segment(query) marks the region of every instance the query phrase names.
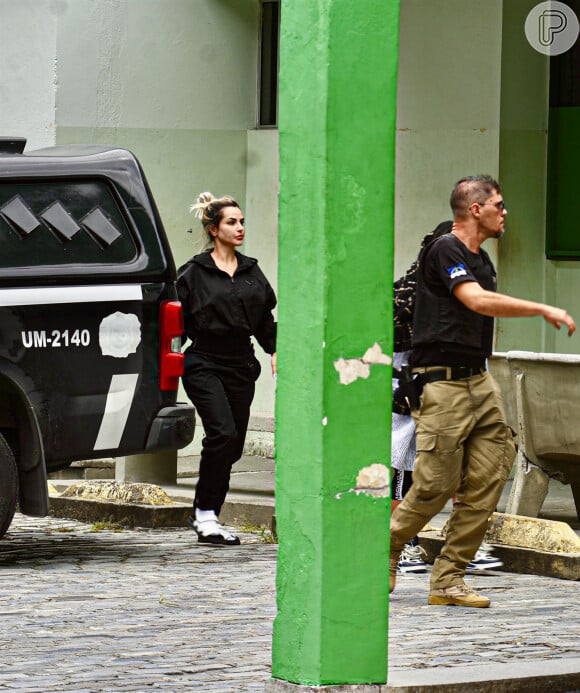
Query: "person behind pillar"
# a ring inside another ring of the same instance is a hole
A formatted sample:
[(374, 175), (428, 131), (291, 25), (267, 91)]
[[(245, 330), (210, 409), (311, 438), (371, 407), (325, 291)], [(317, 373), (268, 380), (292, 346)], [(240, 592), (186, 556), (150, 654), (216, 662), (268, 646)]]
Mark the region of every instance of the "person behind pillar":
[(414, 410), (417, 452), (413, 474), (413, 484), (393, 514), (391, 526), (390, 591), (395, 589), (398, 558), (406, 543), (455, 495), (444, 546), (434, 563), (430, 578), (429, 604), (489, 607), (490, 599), (472, 590), (464, 581), (465, 571), (481, 543), (510, 471), (515, 453), (513, 434), (506, 422), (500, 390), (486, 368), (486, 360), (492, 353), (494, 317), (541, 317), (558, 329), (564, 324), (571, 336), (576, 329), (575, 322), (565, 310), (545, 304), (516, 298), (496, 292), (496, 274), (491, 260), (481, 246), (486, 239), (502, 237), (507, 212), (499, 184), (488, 175), (463, 178), (454, 187), (450, 200), (453, 216), (453, 231), (430, 244), (420, 253), (410, 364), (422, 391), (419, 409)]
[(204, 429), (199, 472), (190, 524), (197, 534), (199, 542), (223, 545), (238, 545), (240, 538), (228, 532), (217, 520), (228, 491), (232, 466), (242, 455), (256, 381), (260, 373), (260, 365), (254, 354), (251, 336), (255, 336), (260, 345), (272, 358), (272, 373), (276, 372), (276, 325), (272, 313), (276, 303), (275, 293), (259, 267), (256, 259), (244, 255), (237, 250), (243, 244), (245, 233), (244, 216), (237, 202), (231, 197), (216, 198), (208, 192), (200, 194), (192, 209), (200, 219), (212, 247), (196, 255), (178, 270), (177, 293), (183, 306), (185, 335), (192, 342), (186, 350), (185, 371), (182, 379), (186, 392), (201, 419)]

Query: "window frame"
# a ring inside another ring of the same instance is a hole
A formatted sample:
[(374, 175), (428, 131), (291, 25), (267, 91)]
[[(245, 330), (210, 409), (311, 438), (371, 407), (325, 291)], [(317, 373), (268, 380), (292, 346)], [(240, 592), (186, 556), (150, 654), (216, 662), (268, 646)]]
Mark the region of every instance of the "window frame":
[(280, 28), (281, 4), (280, 0), (261, 0), (260, 9), (258, 59), (257, 114), (257, 129), (278, 128), (278, 89)]

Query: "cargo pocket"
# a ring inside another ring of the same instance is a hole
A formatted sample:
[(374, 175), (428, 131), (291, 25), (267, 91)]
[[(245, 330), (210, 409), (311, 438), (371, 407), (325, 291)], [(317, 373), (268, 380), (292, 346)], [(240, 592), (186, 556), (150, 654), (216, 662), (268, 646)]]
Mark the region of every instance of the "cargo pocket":
[(421, 495), (436, 495), (457, 484), (461, 467), (462, 449), (457, 447), (457, 441), (454, 436), (428, 432), (421, 432), (417, 434), (417, 454), (415, 466), (413, 473), (413, 483)]
[(431, 452), (435, 450), (437, 442), (437, 434), (431, 433), (423, 433), (425, 432), (416, 434), (416, 444), (417, 452), (421, 451), (426, 452)]

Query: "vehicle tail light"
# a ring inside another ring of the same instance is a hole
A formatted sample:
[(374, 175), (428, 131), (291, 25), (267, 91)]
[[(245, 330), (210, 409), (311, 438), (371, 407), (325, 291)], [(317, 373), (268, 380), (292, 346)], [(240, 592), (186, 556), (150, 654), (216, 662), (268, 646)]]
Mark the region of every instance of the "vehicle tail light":
[(181, 303), (177, 301), (164, 301), (160, 307), (160, 326), (159, 383), (160, 391), (174, 391), (178, 389), (179, 379), (183, 374), (185, 357), (181, 352), (181, 339), (183, 332), (183, 316)]

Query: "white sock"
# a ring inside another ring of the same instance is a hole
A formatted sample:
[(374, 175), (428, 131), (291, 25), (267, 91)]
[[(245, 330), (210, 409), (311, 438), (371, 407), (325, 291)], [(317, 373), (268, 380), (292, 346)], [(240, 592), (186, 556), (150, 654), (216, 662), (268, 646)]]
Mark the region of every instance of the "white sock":
[(211, 510), (200, 510), (198, 507), (195, 511), (195, 523), (200, 533), (205, 536), (216, 535), (220, 535), (227, 539), (234, 538), (218, 521), (215, 511)]
[(195, 519), (199, 522), (203, 522), (212, 521), (217, 522), (217, 517), (214, 510), (202, 510), (196, 507), (195, 514)]

